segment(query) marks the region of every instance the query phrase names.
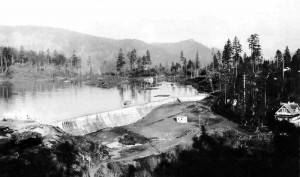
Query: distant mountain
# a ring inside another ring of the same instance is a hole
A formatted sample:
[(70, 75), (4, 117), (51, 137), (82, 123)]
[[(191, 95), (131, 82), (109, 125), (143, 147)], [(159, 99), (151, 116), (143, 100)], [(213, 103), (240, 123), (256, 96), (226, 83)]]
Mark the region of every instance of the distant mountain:
[(172, 62), (176, 62), (180, 61), (179, 56), (182, 49), (184, 53), (184, 56), (188, 59), (195, 59), (196, 52), (199, 51), (200, 61), (202, 66), (208, 64), (211, 59), (211, 50), (202, 44), (191, 39), (179, 42), (171, 43), (147, 43), (139, 40), (131, 39), (118, 40), (100, 37), (62, 29), (48, 27), (26, 26), (0, 26), (0, 45), (5, 46), (12, 46), (18, 48), (23, 45), (26, 50), (30, 49), (37, 51), (50, 49), (50, 51), (56, 50), (64, 53), (68, 56), (71, 56), (73, 49), (85, 60), (87, 60), (88, 56), (91, 56), (93, 62), (101, 62), (106, 61), (109, 63), (115, 62), (116, 57), (120, 48), (122, 48), (125, 55), (129, 51), (136, 49), (139, 56), (145, 54), (146, 50), (150, 51), (153, 64), (157, 65), (161, 62), (164, 66), (168, 62), (169, 67)]

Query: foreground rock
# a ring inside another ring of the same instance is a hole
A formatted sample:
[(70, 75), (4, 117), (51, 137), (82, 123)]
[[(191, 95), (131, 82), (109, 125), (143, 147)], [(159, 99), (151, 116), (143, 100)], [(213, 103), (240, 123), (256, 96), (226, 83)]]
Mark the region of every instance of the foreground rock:
[(18, 130), (14, 130), (4, 126), (0, 127), (0, 166), (1, 176), (78, 176), (90, 176), (91, 168), (90, 164), (100, 160), (105, 160), (108, 156), (104, 153), (106, 148), (82, 137), (77, 137), (67, 134), (58, 128), (51, 126), (38, 124), (40, 125), (34, 125)]

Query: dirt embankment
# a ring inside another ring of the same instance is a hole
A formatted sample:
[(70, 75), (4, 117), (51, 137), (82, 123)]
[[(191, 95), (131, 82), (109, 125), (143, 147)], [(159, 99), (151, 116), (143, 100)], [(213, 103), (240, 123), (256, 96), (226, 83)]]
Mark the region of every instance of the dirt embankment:
[[(139, 121), (133, 124), (125, 126), (102, 130), (85, 136), (89, 140), (104, 144), (108, 147), (109, 156), (111, 158), (99, 163), (96, 172), (100, 176), (121, 176), (130, 173), (130, 170), (135, 169), (139, 169), (139, 173), (151, 174), (151, 169), (153, 170), (160, 161), (161, 154), (171, 152), (178, 147), (190, 148), (193, 143), (193, 137), (200, 133), (200, 125), (206, 125), (207, 131), (210, 134), (217, 134), (221, 135), (225, 132), (232, 130), (236, 131), (237, 125), (228, 121), (222, 117), (210, 112), (209, 107), (214, 97), (211, 97), (199, 102), (193, 102), (175, 103), (163, 105), (155, 109), (145, 117)], [(188, 117), (188, 123), (178, 123), (175, 118), (180, 115)]]

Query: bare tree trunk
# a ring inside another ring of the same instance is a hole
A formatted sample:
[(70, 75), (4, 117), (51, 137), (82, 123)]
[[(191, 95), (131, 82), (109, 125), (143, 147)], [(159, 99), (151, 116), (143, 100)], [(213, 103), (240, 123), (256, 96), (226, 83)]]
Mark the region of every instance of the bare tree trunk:
[(8, 68), (7, 59), (8, 58), (4, 57), (5, 61), (5, 76), (7, 74)]
[(236, 78), (237, 76), (237, 63), (235, 63), (236, 71)]
[(225, 104), (227, 104), (226, 91), (226, 83), (225, 86)]
[(4, 59), (2, 54), (1, 60), (1, 64), (2, 74), (4, 72), (3, 67), (3, 59)]
[(220, 92), (221, 90), (221, 81), (220, 72), (219, 74), (219, 78), (220, 88)]
[(253, 61), (253, 73), (255, 73), (255, 58)]

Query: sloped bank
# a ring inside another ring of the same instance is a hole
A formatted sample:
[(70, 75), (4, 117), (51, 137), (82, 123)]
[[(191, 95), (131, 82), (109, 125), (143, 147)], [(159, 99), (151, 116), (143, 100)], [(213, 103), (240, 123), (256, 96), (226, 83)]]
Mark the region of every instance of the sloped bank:
[(66, 132), (75, 135), (83, 135), (95, 132), (105, 128), (108, 128), (122, 126), (134, 123), (141, 119), (149, 113), (155, 108), (160, 106), (160, 105), (177, 102), (178, 101), (199, 101), (205, 98), (208, 94), (201, 94), (196, 96), (186, 97), (171, 98), (163, 100), (152, 102), (140, 105), (130, 107), (112, 111), (89, 115), (84, 116), (68, 120), (56, 122), (51, 125), (57, 126)]

